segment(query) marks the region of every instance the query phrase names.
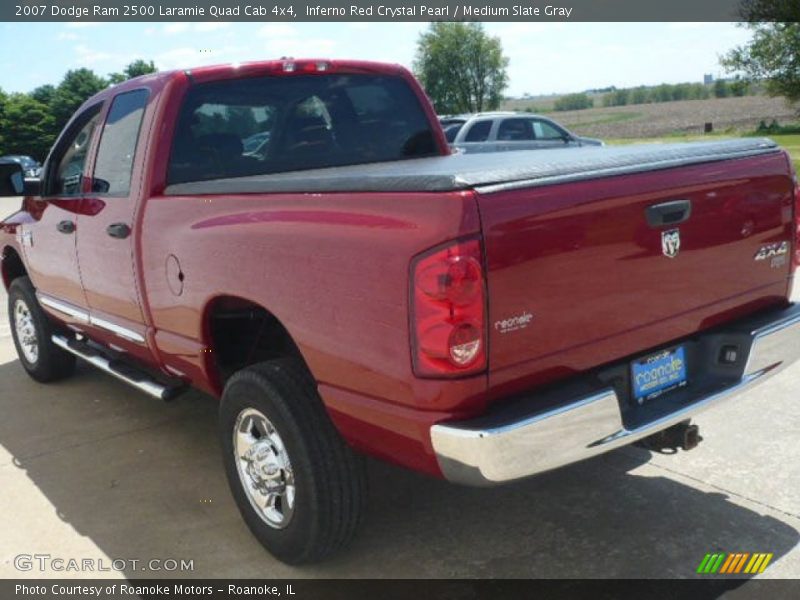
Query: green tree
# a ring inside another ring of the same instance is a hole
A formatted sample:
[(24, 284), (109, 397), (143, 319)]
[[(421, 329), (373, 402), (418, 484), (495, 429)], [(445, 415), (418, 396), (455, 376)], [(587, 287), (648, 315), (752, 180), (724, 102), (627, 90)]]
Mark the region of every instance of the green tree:
[(615, 90), (607, 94), (603, 98), (603, 102), (604, 106), (622, 106), (627, 105), (630, 101), (631, 94), (629, 89), (615, 89)]
[(747, 95), (749, 91), (750, 86), (749, 82), (741, 78), (738, 74), (730, 85), (730, 91), (733, 96), (741, 97)]
[(729, 96), (730, 94), (728, 85), (726, 81), (722, 79), (718, 79), (714, 81), (713, 91), (715, 98), (724, 98)]
[(646, 104), (649, 100), (649, 94), (647, 88), (644, 86), (640, 86), (631, 90), (630, 99), (630, 104)]
[(52, 142), (53, 116), (49, 107), (27, 94), (11, 94), (6, 101), (2, 128), (4, 137), (3, 154), (28, 154), (41, 161), (45, 158)]
[(741, 17), (748, 22), (743, 25), (752, 31), (753, 37), (747, 44), (734, 48), (721, 58), (721, 63), (728, 72), (742, 73), (746, 82), (764, 80), (767, 93), (773, 96), (785, 96), (790, 103), (800, 102), (800, 4), (794, 0), (743, 0), (740, 9)]
[(554, 103), (554, 111), (560, 111), (579, 110), (591, 108), (594, 104), (593, 100), (585, 93), (577, 93), (575, 94), (568, 94), (557, 99)]
[(5, 115), (7, 100), (7, 96), (4, 91), (0, 88), (0, 155), (6, 154), (4, 147), (4, 132), (6, 128), (5, 123)]
[(60, 131), (77, 109), (90, 97), (107, 87), (108, 82), (89, 69), (82, 68), (68, 71), (54, 93), (50, 107), (55, 121), (55, 128)]
[(507, 67), (509, 61), (503, 54), (500, 39), (487, 35), (481, 23), (445, 22), (435, 22), (419, 36), (414, 64), (414, 71), (439, 113), (477, 112), (495, 109), (499, 106), (508, 83)]
[(30, 96), (34, 99), (46, 105), (52, 106), (56, 90), (55, 85), (47, 84), (38, 87), (30, 92)]
[(125, 67), (122, 72), (114, 73), (109, 74), (108, 79), (110, 83), (115, 85), (123, 82), (129, 79), (140, 76), (157, 72), (157, 68), (152, 60), (148, 61), (141, 59), (137, 59)]

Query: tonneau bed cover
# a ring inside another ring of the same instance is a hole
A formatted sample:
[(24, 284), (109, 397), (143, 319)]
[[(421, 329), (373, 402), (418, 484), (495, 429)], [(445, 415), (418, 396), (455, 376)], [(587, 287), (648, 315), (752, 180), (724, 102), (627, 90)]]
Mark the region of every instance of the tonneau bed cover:
[(485, 192), (521, 187), (530, 187), (642, 172), (772, 153), (781, 151), (773, 141), (765, 138), (745, 138), (726, 141), (665, 144), (642, 144), (626, 146), (463, 154), (348, 166), (181, 183), (168, 186), (164, 192), (169, 195), (233, 194), (265, 193), (390, 192), (450, 191), (479, 188)]

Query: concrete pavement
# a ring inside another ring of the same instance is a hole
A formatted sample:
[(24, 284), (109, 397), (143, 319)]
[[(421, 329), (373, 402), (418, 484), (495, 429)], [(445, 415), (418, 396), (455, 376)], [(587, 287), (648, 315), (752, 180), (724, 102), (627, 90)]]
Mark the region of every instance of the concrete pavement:
[(0, 510), (0, 577), (93, 576), (92, 572), (20, 571), (14, 566), (17, 555), (41, 553), (68, 559), (193, 560), (192, 572), (143, 571), (127, 564), (120, 576), (262, 577), (691, 577), (706, 552), (773, 552), (776, 556), (762, 577), (800, 577), (800, 412), (798, 406), (800, 367), (794, 367), (736, 401), (704, 413), (697, 421), (705, 440), (696, 450), (671, 456), (653, 455), (639, 448), (627, 448), (514, 485), (492, 489), (460, 488), (375, 462), (369, 462), (370, 504), (360, 535), (349, 550), (322, 565), (294, 569), (275, 562), (247, 531), (229, 494), (222, 469), (216, 433), (216, 401), (199, 393), (190, 393), (169, 404), (160, 404), (84, 364), (70, 380), (48, 387), (29, 380), (16, 358), (6, 318), (6, 295), (0, 294)]

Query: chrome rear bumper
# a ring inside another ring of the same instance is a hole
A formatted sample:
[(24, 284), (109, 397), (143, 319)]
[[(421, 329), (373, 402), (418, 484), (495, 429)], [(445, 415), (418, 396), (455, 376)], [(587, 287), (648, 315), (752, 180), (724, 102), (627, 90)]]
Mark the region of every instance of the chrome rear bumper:
[[(555, 408), (527, 414), (517, 412), (512, 418), (500, 411), (472, 421), (441, 423), (431, 427), (432, 443), (444, 476), (451, 481), (469, 485), (486, 486), (514, 480), (546, 471), (600, 454), (644, 438), (690, 418), (705, 409), (751, 388), (800, 358), (800, 305), (795, 304), (784, 310), (771, 312), (734, 325), (728, 332), (746, 341), (743, 345), (747, 352), (738, 378), (710, 392), (688, 398), (673, 410), (632, 427), (625, 427), (619, 396), (611, 387), (571, 396)], [(541, 406), (535, 397), (525, 402), (530, 405)]]

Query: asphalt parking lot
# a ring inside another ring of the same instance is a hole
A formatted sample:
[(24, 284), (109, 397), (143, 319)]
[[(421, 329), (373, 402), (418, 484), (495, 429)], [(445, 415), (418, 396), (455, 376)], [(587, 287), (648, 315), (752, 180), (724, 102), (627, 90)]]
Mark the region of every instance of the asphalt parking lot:
[(6, 295), (0, 291), (0, 489), (3, 499), (0, 519), (0, 577), (92, 577), (109, 573), (17, 570), (15, 555), (42, 554), (76, 560), (171, 559), (194, 561), (191, 573), (123, 570), (120, 576), (261, 577), (419, 577), (442, 578), (465, 577), (691, 577), (707, 552), (772, 552), (775, 556), (761, 578), (800, 578), (800, 365), (791, 368), (749, 394), (701, 415), (697, 421), (705, 441), (693, 451), (666, 457), (631, 447), (514, 485), (491, 489), (460, 488), (373, 461), (369, 463), (370, 505), (359, 537), (346, 552), (323, 564), (298, 569), (275, 562), (248, 533), (229, 494), (220, 461), (216, 430), (216, 400), (193, 391), (169, 404), (158, 403), (84, 364), (72, 379), (49, 387), (30, 381), (16, 359), (6, 315)]

